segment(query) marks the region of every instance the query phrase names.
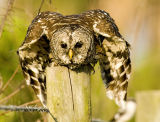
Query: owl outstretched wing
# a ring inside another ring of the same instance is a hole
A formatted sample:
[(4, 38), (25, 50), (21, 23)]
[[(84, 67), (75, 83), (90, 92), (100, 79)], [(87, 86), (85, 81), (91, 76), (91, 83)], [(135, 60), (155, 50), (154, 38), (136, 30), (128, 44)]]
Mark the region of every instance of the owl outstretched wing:
[(112, 99), (114, 99), (119, 106), (123, 106), (126, 98), (128, 82), (130, 76), (131, 68), (129, 45), (122, 37), (119, 32), (118, 28), (109, 14), (101, 10), (92, 10), (78, 15), (62, 16), (61, 14), (52, 12), (43, 12), (38, 15), (32, 22), (32, 23), (29, 27), (26, 37), (23, 43), (19, 49), (18, 52), (20, 59), (21, 65), (27, 84), (32, 86), (38, 96), (43, 104), (44, 106), (46, 103), (46, 81), (45, 68), (50, 64), (51, 58), (49, 57), (50, 51), (50, 47), (49, 43), (52, 38), (52, 34), (55, 32), (57, 27), (60, 28), (66, 25), (72, 25), (76, 24), (77, 25), (84, 26), (90, 30), (93, 30), (93, 34), (95, 35), (96, 53), (97, 53), (95, 57), (98, 57), (100, 63), (102, 76), (103, 80), (106, 85), (107, 91), (107, 96)]
[(128, 42), (124, 40), (120, 33), (119, 32), (118, 28), (115, 23), (113, 19), (111, 18), (109, 14), (104, 11), (100, 10), (92, 10), (82, 14), (82, 18), (88, 18), (85, 20), (89, 20), (84, 22), (85, 24), (90, 26), (93, 30), (94, 31), (97, 38), (97, 42), (96, 47), (97, 48), (96, 52), (99, 57), (99, 61), (101, 69), (101, 72), (102, 78), (106, 86), (107, 91), (107, 95), (110, 99), (114, 99), (116, 102), (120, 107), (124, 107), (124, 104), (126, 99), (128, 83), (129, 77), (130, 79), (131, 68), (130, 53), (129, 48), (130, 46)]
[(50, 40), (50, 32), (48, 31), (50, 26), (48, 25), (55, 23), (61, 16), (60, 14), (52, 12), (42, 12), (34, 19), (28, 29), (27, 34), (23, 43), (20, 47), (17, 52), (18, 53), (20, 62), (27, 85), (31, 85), (35, 92), (38, 97), (44, 106), (46, 105), (46, 80), (45, 69), (49, 64), (51, 59), (49, 58), (50, 48), (49, 44)]

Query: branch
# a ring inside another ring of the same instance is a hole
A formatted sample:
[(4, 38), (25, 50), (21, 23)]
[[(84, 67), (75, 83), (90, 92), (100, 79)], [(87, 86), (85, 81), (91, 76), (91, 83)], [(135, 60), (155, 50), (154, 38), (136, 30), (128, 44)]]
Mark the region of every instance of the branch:
[(16, 94), (22, 89), (25, 87), (24, 83), (22, 84), (13, 92), (11, 94), (0, 100), (0, 104), (1, 103), (7, 100)]
[(11, 10), (13, 6), (14, 0), (9, 0), (7, 9), (5, 15), (4, 13), (4, 17), (2, 19), (0, 27), (0, 37), (1, 37), (4, 25), (5, 25), (5, 21), (7, 20), (7, 15), (8, 17), (9, 13)]
[(42, 5), (43, 7), (44, 0), (42, 0), (39, 8), (38, 13), (38, 15), (41, 11)]
[(19, 106), (25, 106), (37, 103), (39, 103), (41, 101), (38, 99), (30, 102), (25, 103)]
[(52, 4), (52, 0), (49, 0), (49, 3)]
[(2, 88), (3, 84), (3, 79), (0, 73), (0, 90)]
[(10, 78), (7, 82), (2, 88), (0, 91), (0, 94), (4, 91), (12, 80), (15, 76), (18, 71), (20, 66), (18, 65), (14, 72)]

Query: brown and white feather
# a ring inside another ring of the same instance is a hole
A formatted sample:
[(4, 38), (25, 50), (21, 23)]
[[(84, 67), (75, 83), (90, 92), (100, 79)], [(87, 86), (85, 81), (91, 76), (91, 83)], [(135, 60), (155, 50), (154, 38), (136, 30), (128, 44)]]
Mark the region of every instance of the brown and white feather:
[[(27, 34), (23, 43), (18, 50), (19, 57), (24, 76), (26, 81), (29, 86), (30, 84), (45, 107), (46, 103), (46, 78), (45, 69), (49, 66), (51, 62), (57, 65), (63, 65), (68, 67), (72, 69), (80, 67), (84, 65), (94, 65), (98, 60), (100, 63), (102, 78), (106, 86), (107, 92), (107, 96), (112, 99), (114, 99), (119, 106), (123, 106), (126, 98), (128, 82), (130, 76), (131, 70), (131, 66), (129, 46), (128, 42), (124, 40), (119, 31), (114, 21), (107, 12), (100, 10), (91, 10), (78, 15), (72, 15), (64, 16), (58, 13), (52, 12), (43, 12), (36, 16), (32, 22), (28, 29)], [(69, 49), (69, 48), (75, 51), (72, 62), (67, 55)], [(82, 49), (75, 49), (74, 43), (75, 45), (78, 41), (83, 43)], [(67, 44), (70, 47), (65, 49), (59, 49), (62, 42)]]

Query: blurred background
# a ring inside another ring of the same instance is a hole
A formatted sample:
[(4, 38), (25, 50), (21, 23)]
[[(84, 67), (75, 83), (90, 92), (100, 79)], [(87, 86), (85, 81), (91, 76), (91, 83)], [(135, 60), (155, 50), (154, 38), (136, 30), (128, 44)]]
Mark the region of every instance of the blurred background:
[[(115, 21), (119, 28), (120, 32), (123, 36), (131, 45), (132, 70), (132, 74), (128, 90), (128, 97), (134, 97), (138, 91), (151, 90), (155, 90), (160, 89), (160, 78), (158, 77), (160, 74), (160, 0), (44, 0), (44, 3), (42, 7), (41, 11), (50, 11), (59, 12), (65, 15), (72, 14), (78, 14), (87, 10), (94, 9), (101, 9), (107, 11)], [(19, 66), (19, 60), (16, 52), (18, 48), (22, 43), (25, 37), (27, 29), (33, 19), (37, 14), (41, 4), (41, 0), (0, 0), (0, 68), (0, 104), (11, 105), (35, 105), (39, 106), (41, 105), (37, 99), (33, 91), (30, 87), (26, 86), (24, 80), (21, 70)], [(113, 101), (109, 100), (105, 95), (105, 88), (101, 79), (100, 74), (100, 70), (98, 65), (96, 65), (96, 70), (95, 74), (91, 76), (92, 90), (92, 118), (99, 118), (106, 121), (112, 118), (116, 112), (118, 108)], [(6, 112), (2, 111), (0, 114), (0, 122), (46, 122), (45, 114), (39, 113), (34, 113)], [(135, 122), (135, 117), (130, 121), (131, 122)]]

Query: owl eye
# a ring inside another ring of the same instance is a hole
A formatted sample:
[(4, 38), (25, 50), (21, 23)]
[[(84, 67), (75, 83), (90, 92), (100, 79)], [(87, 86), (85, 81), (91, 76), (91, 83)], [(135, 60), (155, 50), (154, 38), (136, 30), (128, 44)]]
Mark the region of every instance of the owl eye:
[(75, 48), (81, 48), (83, 44), (81, 43), (83, 42), (77, 42), (75, 46)]
[(64, 44), (61, 44), (62, 49), (63, 48), (67, 48), (67, 44), (66, 43), (62, 43)]

